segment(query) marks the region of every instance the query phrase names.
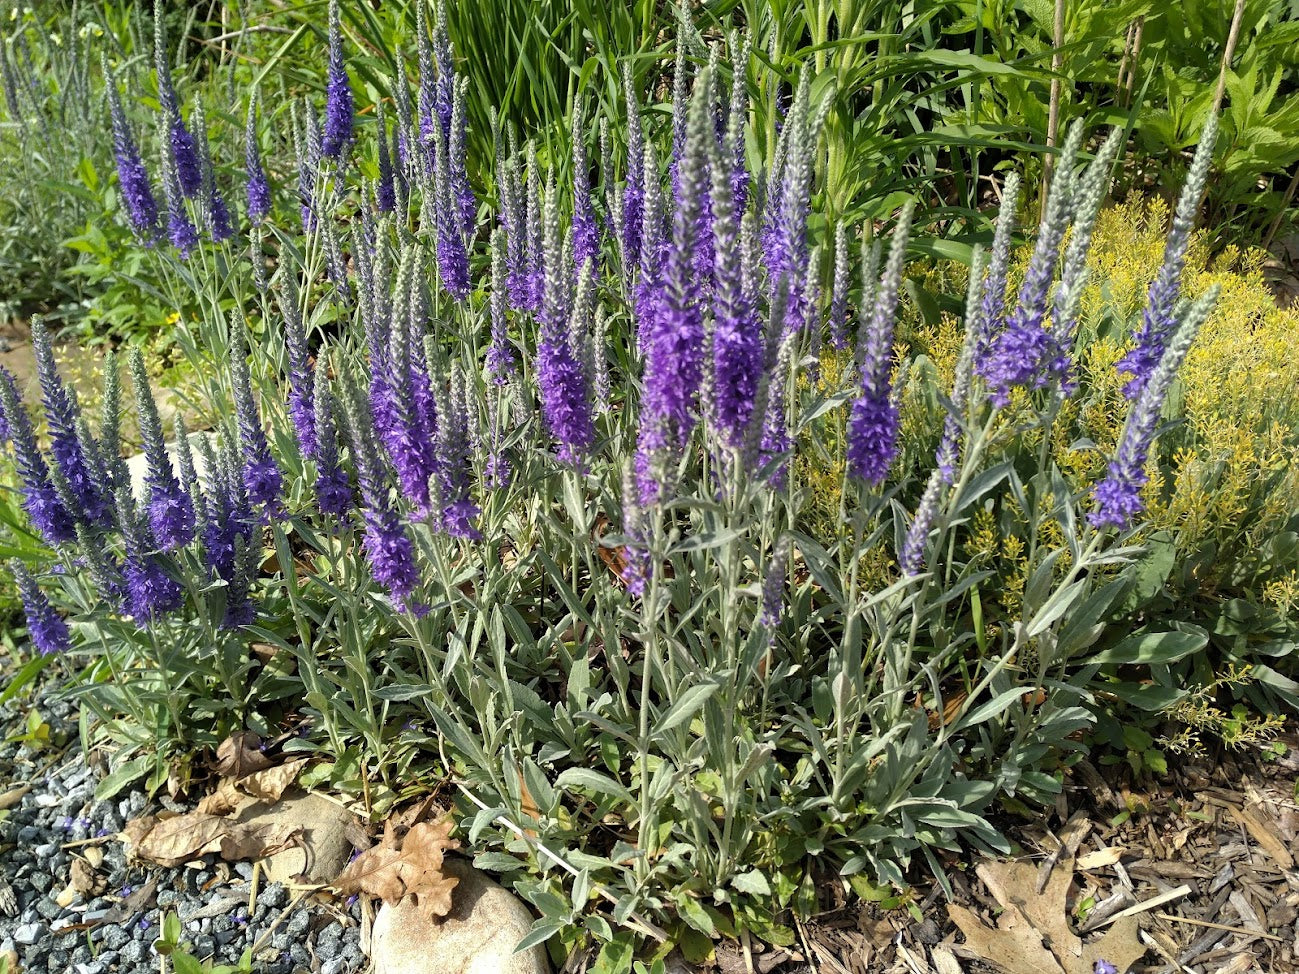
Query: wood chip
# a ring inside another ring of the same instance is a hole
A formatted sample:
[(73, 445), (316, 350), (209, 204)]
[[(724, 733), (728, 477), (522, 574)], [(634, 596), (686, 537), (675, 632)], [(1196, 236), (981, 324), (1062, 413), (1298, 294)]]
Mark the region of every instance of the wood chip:
[(1240, 809), (1230, 805), (1229, 812), (1247, 831), (1256, 844), (1283, 870), (1287, 871), (1294, 868), (1295, 860), (1285, 845), (1275, 833), (1271, 825), (1265, 822), (1251, 809)]
[(1075, 868), (1083, 871), (1099, 869), (1110, 866), (1120, 861), (1122, 855), (1125, 850), (1118, 846), (1111, 846), (1079, 857), (1075, 862)]

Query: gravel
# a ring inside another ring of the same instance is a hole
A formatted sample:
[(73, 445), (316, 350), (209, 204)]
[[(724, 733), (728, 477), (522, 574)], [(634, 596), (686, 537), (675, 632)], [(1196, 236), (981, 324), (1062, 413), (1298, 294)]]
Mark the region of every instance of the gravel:
[[(55, 748), (20, 742), (0, 743), (0, 795), (24, 783), (32, 788), (0, 818), (0, 879), (11, 887), (17, 914), (0, 917), (0, 953), (15, 951), (23, 971), (69, 971), (78, 974), (157, 974), (160, 960), (153, 948), (165, 913), (175, 912), (181, 919), (190, 954), (220, 964), (236, 964), (247, 947), (255, 946), (253, 969), (263, 974), (355, 974), (366, 965), (359, 946), (359, 903), (331, 906), (303, 901), (290, 910), (288, 890), (278, 884), (260, 885), (253, 914), (248, 911), (252, 871), (248, 863), (223, 864), (214, 856), (204, 857), (200, 868), (165, 869), (138, 863), (127, 865), (122, 844), (114, 838), (130, 818), (163, 809), (187, 810), (168, 799), (151, 802), (143, 792), (120, 794), (110, 801), (94, 801), (93, 792), (98, 778), (84, 762), (76, 738), (76, 711), (69, 702), (42, 698), (0, 707), (0, 729), (19, 736), (33, 705), (50, 727), (54, 747), (69, 745), (60, 759), (49, 768)], [(93, 893), (59, 899), (69, 886), (73, 859), (90, 848), (103, 852)], [(125, 911), (121, 904), (156, 879), (155, 895)]]

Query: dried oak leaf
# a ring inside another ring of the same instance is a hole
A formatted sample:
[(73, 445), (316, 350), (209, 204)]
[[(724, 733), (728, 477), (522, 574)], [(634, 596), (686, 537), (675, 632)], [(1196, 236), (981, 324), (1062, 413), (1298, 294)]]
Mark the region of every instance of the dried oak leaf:
[(166, 867), (175, 867), (209, 853), (216, 853), (228, 861), (257, 859), (286, 847), (301, 830), (286, 825), (241, 823), (197, 810), (161, 821), (154, 819), (151, 827), (146, 823), (148, 818), (128, 823), (125, 833), (133, 858), (150, 861)]
[(1144, 955), (1146, 950), (1138, 938), (1136, 917), (1124, 917), (1113, 924), (1099, 940), (1087, 945), (1073, 932), (1068, 920), (1067, 896), (1073, 879), (1073, 859), (1061, 860), (1040, 895), (1036, 892), (1037, 868), (1026, 862), (983, 863), (975, 871), (1003, 909), (995, 929), (987, 927), (970, 911), (955, 905), (948, 906), (949, 915), (965, 936), (965, 944), (955, 946), (959, 953), (978, 959), (1007, 974), (1091, 974), (1096, 961), (1103, 959), (1114, 965), (1121, 974)]
[(451, 910), (452, 891), (458, 882), (457, 878), (442, 873), (445, 850), (457, 848), (460, 843), (448, 837), (453, 825), (447, 817), (434, 823), (422, 822), (412, 826), (403, 839), (398, 840), (390, 822), (381, 841), (361, 854), (343, 870), (334, 884), (342, 895), (361, 892), (378, 897), (391, 904), (397, 904), (405, 895), (413, 895), (418, 908), (431, 919), (446, 916)]
[(218, 774), (238, 779), (270, 767), (272, 762), (260, 749), (261, 739), (257, 734), (247, 731), (240, 731), (230, 736), (219, 745), (217, 752), (217, 759), (214, 769)]

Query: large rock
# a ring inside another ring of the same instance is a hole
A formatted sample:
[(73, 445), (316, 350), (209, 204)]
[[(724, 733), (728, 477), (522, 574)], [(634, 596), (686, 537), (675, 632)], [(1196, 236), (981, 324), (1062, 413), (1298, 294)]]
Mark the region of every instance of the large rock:
[(462, 860), (447, 859), (444, 869), (461, 880), (452, 893), (453, 910), (445, 919), (427, 920), (409, 896), (397, 905), (383, 904), (374, 922), (370, 947), (375, 974), (547, 974), (549, 967), (544, 948), (539, 944), (517, 955), (513, 949), (527, 935), (534, 918), (527, 906), (517, 897)]
[(288, 792), (272, 805), (254, 804), (239, 812), (238, 821), (282, 825), (303, 830), (298, 843), (262, 861), (263, 870), (267, 881), (284, 883), (298, 881), (327, 883), (333, 881), (349, 861), (353, 847), (346, 834), (347, 825), (354, 820), (354, 816), (338, 804), (316, 794), (296, 794)]

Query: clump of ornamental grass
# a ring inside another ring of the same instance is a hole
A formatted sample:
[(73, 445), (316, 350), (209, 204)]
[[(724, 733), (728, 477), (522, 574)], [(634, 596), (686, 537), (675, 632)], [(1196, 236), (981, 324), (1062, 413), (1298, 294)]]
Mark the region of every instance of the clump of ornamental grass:
[[(527, 941), (625, 938), (618, 926), (706, 957), (719, 933), (789, 939), (782, 915), (824, 863), (845, 883), (904, 885), (907, 868), (959, 843), (1005, 849), (987, 816), (1001, 796), (1047, 803), (1089, 714), (1090, 684), (1123, 663), (1164, 657), (1203, 637), (1184, 630), (1116, 634), (1102, 625), (1124, 593), (1160, 409), (1216, 293), (1168, 306), (1139, 338), (1141, 385), (1101, 479), (1072, 489), (1045, 450), (1027, 465), (1008, 452), (1008, 438), (1034, 430), (1043, 444), (1077, 387), (1076, 321), (1091, 234), (1120, 142), (1114, 135), (1081, 167), (1081, 128), (1069, 134), (1023, 285), (1007, 288), (1013, 185), (989, 257), (977, 256), (935, 454), (919, 468), (899, 462), (904, 402), (895, 381), (896, 324), (914, 208), (902, 206), (887, 237), (858, 258), (854, 227), (835, 229), (826, 282), (811, 229), (824, 114), (806, 74), (795, 82), (774, 157), (756, 172), (746, 164), (748, 40), (731, 36), (702, 67), (676, 60), (670, 133), (640, 126), (640, 93), (627, 88), (632, 143), (590, 156), (581, 124), (565, 179), (528, 144), (500, 132), (498, 207), (478, 203), (465, 175), (464, 90), (441, 15), (426, 21), (421, 3), (414, 91), (402, 65), (389, 92), (396, 128), (358, 119), (334, 10), (326, 106), (296, 103), (291, 138), (299, 159), (294, 187), (270, 186), (254, 165), (239, 227), (222, 230), (201, 122), (169, 94), (159, 123), (165, 224), (151, 250), (173, 295), (203, 309), (177, 336), (201, 372), (215, 429), (193, 436), (160, 427), (140, 356), (130, 356), (147, 469), (143, 485), (128, 481), (113, 434), (121, 403), (90, 419), (43, 358), (42, 403), (58, 436), (41, 448), (22, 402), (0, 385), (27, 513), (60, 567), (29, 570), (33, 630), (87, 667), (78, 692), (123, 750), (112, 783), (145, 773), (165, 781), (168, 763), (238, 727), (300, 726), (294, 750), (322, 757), (313, 779), (357, 792), (376, 815), (393, 807), (412, 768), (454, 782), (457, 816), (481, 864), (506, 874), (542, 914)], [(992, 631), (980, 609), (992, 573), (954, 551), (988, 508), (1011, 499), (1024, 515), (1023, 586), (1015, 618)], [(806, 433), (830, 423), (817, 445), (838, 477), (835, 536), (813, 537), (804, 518)], [(838, 368), (806, 378), (825, 342), (847, 346)]]

